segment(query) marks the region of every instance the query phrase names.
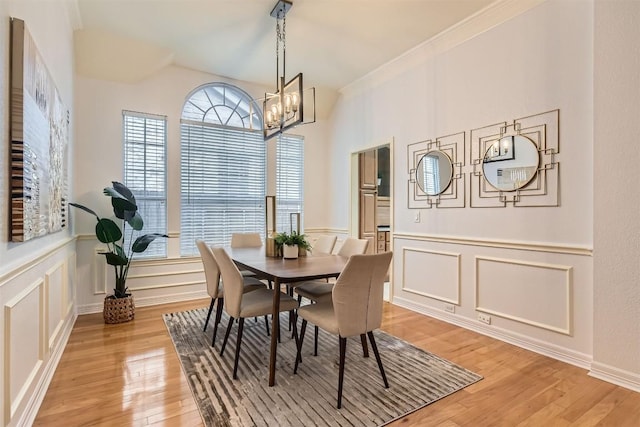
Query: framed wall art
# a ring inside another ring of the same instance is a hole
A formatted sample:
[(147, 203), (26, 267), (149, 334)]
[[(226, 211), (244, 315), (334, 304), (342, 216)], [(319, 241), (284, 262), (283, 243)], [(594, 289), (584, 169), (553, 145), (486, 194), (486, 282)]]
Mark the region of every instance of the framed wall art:
[(69, 113), (37, 48), (23, 21), (12, 17), (11, 24), (10, 108), (11, 167), (10, 198), (10, 239), (18, 243), (59, 231), (66, 226), (67, 178), (67, 154), (69, 138)]

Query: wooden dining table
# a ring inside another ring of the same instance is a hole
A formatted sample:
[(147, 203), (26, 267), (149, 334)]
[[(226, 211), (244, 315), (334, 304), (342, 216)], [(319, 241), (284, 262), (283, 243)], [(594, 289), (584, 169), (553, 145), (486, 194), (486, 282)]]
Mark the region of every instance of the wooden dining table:
[[(281, 257), (266, 257), (264, 247), (244, 248), (225, 248), (239, 269), (254, 272), (259, 279), (271, 280), (275, 290), (279, 290), (283, 283), (295, 288), (295, 283), (312, 280), (336, 277), (341, 273), (348, 260), (348, 257), (327, 254), (299, 257), (295, 259), (285, 259)], [(277, 348), (277, 332), (279, 328), (280, 296), (281, 292), (274, 292), (272, 317), (273, 319), (270, 349), (269, 376), (269, 386), (273, 386), (275, 382), (275, 372)]]

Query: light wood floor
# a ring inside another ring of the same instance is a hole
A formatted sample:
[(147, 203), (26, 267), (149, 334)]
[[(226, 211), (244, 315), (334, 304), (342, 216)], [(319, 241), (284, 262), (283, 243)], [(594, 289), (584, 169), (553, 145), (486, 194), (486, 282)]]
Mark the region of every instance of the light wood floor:
[[(392, 426), (617, 426), (640, 426), (640, 394), (587, 376), (584, 370), (422, 315), (385, 303), (383, 330), (459, 364), (484, 376), (482, 381), (422, 409), (396, 422)], [(79, 317), (35, 422), (39, 426), (201, 426), (201, 420), (161, 316), (164, 313), (208, 306), (207, 299), (138, 309), (134, 322), (117, 325), (105, 325), (100, 314)]]

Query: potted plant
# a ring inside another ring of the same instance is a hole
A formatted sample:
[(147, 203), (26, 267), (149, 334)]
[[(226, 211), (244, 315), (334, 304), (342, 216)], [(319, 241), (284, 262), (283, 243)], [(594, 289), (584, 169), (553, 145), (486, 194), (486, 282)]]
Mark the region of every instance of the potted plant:
[[(114, 294), (106, 297), (104, 301), (104, 315), (105, 323), (120, 323), (132, 320), (134, 316), (134, 304), (132, 295), (128, 291), (126, 281), (133, 253), (143, 253), (156, 238), (169, 236), (158, 233), (142, 234), (133, 241), (133, 232), (143, 230), (144, 222), (139, 213), (135, 198), (131, 191), (123, 183), (112, 181), (112, 187), (103, 188), (104, 194), (110, 197), (115, 217), (121, 221), (122, 229), (114, 220), (107, 218), (102, 218), (93, 210), (77, 203), (70, 203), (70, 205), (95, 216), (97, 223), (95, 229), (96, 238), (102, 243), (107, 244), (107, 251), (100, 253), (105, 255), (107, 264), (113, 266), (115, 271), (115, 283)], [(125, 248), (125, 235), (127, 223), (131, 228), (131, 240)]]
[(307, 240), (305, 234), (300, 234), (296, 230), (289, 234), (285, 232), (276, 234), (275, 241), (277, 248), (282, 248), (283, 258), (291, 259), (306, 255), (306, 251), (311, 249), (311, 245)]

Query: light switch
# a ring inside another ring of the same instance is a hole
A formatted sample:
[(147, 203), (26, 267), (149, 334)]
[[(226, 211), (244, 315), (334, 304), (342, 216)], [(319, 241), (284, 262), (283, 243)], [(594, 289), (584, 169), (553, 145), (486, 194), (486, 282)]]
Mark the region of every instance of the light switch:
[(415, 211), (414, 216), (414, 222), (416, 223), (420, 223), (421, 219), (420, 215), (420, 211)]

